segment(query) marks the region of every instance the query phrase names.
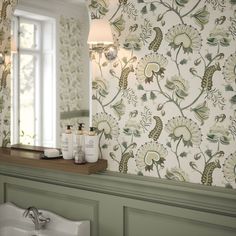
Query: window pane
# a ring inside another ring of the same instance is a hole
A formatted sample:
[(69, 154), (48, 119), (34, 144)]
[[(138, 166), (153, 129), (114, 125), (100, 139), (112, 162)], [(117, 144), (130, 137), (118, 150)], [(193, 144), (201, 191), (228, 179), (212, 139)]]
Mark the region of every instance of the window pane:
[(35, 128), (35, 112), (34, 108), (35, 100), (35, 76), (36, 64), (36, 60), (35, 56), (31, 55), (24, 55), (24, 54), (20, 56), (20, 142), (24, 144), (28, 144), (32, 145), (34, 144)]
[(20, 25), (20, 47), (23, 48), (31, 49), (35, 49), (37, 48), (36, 39), (36, 32), (37, 26), (35, 24), (31, 23), (25, 23), (21, 22)]

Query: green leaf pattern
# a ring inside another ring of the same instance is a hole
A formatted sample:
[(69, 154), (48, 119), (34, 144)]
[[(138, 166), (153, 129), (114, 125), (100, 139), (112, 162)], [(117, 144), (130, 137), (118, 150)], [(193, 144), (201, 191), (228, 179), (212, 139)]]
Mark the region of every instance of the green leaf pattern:
[[(230, 185), (235, 189), (236, 141), (236, 57), (235, 46), (236, 34), (235, 1), (212, 0), (200, 1), (178, 0), (155, 1), (137, 0), (110, 2), (105, 16), (111, 23), (115, 42), (119, 46), (117, 58), (111, 62), (107, 62), (106, 67), (100, 66), (107, 60), (103, 56), (100, 61), (93, 59), (94, 66), (93, 101), (95, 124), (99, 125), (100, 149), (103, 157), (110, 162), (109, 169), (113, 171), (181, 181), (196, 182), (208, 185), (226, 186)], [(102, 131), (101, 124), (106, 128)], [(107, 148), (102, 148), (105, 143)]]

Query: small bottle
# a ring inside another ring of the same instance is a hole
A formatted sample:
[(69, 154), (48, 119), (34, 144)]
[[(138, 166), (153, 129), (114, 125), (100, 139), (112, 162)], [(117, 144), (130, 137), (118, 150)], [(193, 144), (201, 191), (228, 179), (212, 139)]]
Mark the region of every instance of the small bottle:
[(72, 159), (73, 157), (73, 136), (71, 128), (72, 127), (71, 125), (67, 125), (67, 130), (66, 128), (65, 133), (62, 133), (61, 144), (61, 148), (62, 154), (64, 159)]
[(90, 129), (88, 133), (89, 136), (95, 136), (96, 135), (95, 130), (95, 128), (94, 127), (90, 127)]
[(74, 136), (73, 145), (73, 151), (74, 163), (77, 164), (84, 164), (85, 162), (85, 141), (83, 127), (84, 124), (83, 123), (79, 123), (78, 129), (75, 134)]
[(90, 132), (89, 130), (88, 135), (85, 136), (85, 158), (86, 162), (93, 163), (98, 161), (98, 137), (95, 132), (94, 129), (94, 127), (90, 127)]

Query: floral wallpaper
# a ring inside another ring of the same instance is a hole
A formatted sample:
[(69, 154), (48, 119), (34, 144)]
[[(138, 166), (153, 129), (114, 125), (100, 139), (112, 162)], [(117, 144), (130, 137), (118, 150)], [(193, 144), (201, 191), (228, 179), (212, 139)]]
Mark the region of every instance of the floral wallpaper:
[(10, 63), (11, 51), (11, 36), (10, 32), (11, 26), (11, 18), (12, 12), (18, 0), (1, 0), (0, 3), (0, 52), (3, 57), (3, 64), (0, 64), (0, 79), (1, 77), (0, 86), (0, 145), (4, 147), (10, 143), (10, 111), (11, 107), (10, 100), (11, 102), (10, 95), (10, 87), (11, 89), (10, 77), (11, 61)]
[[(64, 112), (77, 111), (81, 110), (81, 104), (83, 96), (83, 92), (81, 88), (81, 77), (82, 69), (80, 65), (82, 64), (81, 59), (81, 54), (82, 40), (79, 20), (73, 17), (67, 17), (60, 15), (60, 28), (59, 32), (60, 52), (60, 112)], [(61, 128), (64, 128), (68, 121), (61, 119)]]
[(110, 23), (118, 53), (117, 57), (111, 61), (92, 52), (91, 59), (93, 74), (93, 124), (99, 137), (99, 148), (101, 157), (108, 160), (108, 169), (112, 171), (197, 183), (209, 186), (213, 185), (231, 188), (236, 188), (236, 0), (210, 0), (154, 0), (120, 0), (116, 1), (102, 0), (90, 0), (88, 3), (92, 19), (97, 18), (106, 18)]

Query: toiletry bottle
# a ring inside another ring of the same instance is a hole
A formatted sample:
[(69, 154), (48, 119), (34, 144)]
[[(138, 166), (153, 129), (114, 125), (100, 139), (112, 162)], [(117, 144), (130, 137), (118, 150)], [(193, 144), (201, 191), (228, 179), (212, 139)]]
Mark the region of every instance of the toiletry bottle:
[(62, 154), (64, 159), (72, 159), (73, 157), (73, 136), (71, 128), (72, 127), (71, 125), (67, 125), (67, 130), (66, 128), (65, 133), (62, 133), (61, 144), (61, 148)]
[(85, 162), (85, 140), (83, 128), (84, 123), (79, 123), (78, 129), (75, 133), (73, 139), (73, 153), (74, 163), (77, 164), (84, 164)]
[(94, 127), (90, 127), (90, 131), (88, 133), (85, 137), (85, 160), (90, 163), (92, 163), (97, 162), (99, 153), (98, 152), (98, 137), (95, 132), (94, 129)]

